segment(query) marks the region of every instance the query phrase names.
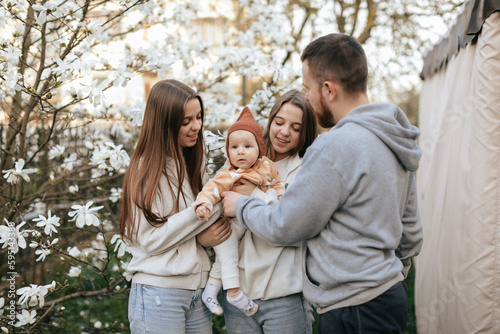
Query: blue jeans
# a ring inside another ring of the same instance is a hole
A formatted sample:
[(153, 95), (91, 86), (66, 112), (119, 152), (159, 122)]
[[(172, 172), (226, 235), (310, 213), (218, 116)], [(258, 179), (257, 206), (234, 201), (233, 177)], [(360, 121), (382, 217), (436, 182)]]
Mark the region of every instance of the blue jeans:
[(318, 315), (317, 321), (318, 333), (323, 334), (335, 333), (338, 334), (371, 334), (375, 333), (386, 334), (394, 334), (405, 333), (407, 318), (407, 292), (405, 282), (399, 282), (392, 287), (387, 291), (370, 301), (364, 304), (336, 309)]
[(312, 309), (309, 303), (303, 298), (302, 294), (297, 294), (263, 301), (259, 299), (254, 301), (259, 307), (258, 311), (253, 316), (249, 317), (232, 305), (227, 302), (226, 292), (224, 290), (222, 301), (227, 332), (233, 334), (244, 334), (271, 333), (280, 334), (284, 333), (291, 334), (308, 334), (312, 333), (312, 326), (313, 320)]
[(203, 289), (193, 290), (160, 288), (156, 287), (133, 283), (130, 292), (128, 310), (128, 316), (132, 334), (146, 333), (161, 333), (182, 334), (186, 333), (201, 334), (212, 334), (212, 317), (210, 311), (206, 308), (201, 299)]

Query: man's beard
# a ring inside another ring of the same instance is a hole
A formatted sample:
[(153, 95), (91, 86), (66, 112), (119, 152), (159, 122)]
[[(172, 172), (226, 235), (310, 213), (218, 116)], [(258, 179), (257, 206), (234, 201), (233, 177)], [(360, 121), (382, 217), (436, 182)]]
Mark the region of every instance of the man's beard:
[(327, 107), (326, 104), (324, 97), (320, 94), (320, 101), (319, 110), (316, 111), (316, 115), (318, 120), (319, 125), (324, 128), (330, 128), (334, 126), (335, 124), (332, 113)]

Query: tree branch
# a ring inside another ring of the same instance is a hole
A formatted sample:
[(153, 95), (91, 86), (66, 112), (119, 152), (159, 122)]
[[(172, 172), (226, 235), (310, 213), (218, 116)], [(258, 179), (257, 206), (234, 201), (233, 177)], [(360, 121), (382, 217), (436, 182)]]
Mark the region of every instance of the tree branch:
[(45, 303), (46, 306), (52, 307), (52, 306), (74, 298), (85, 297), (103, 296), (116, 294), (118, 293), (122, 293), (122, 291), (118, 292), (115, 291), (116, 286), (117, 286), (126, 280), (122, 277), (111, 285), (105, 288), (99, 290), (91, 291), (81, 291), (73, 293)]
[(340, 12), (337, 14), (336, 15), (337, 27), (340, 33), (345, 33), (345, 29), (346, 21), (344, 16), (345, 6), (345, 2), (342, 0), (338, 0), (334, 1), (334, 10), (335, 8), (335, 3), (339, 3), (338, 4), (340, 7)]
[(377, 13), (377, 4), (373, 1), (375, 0), (367, 0), (367, 11), (368, 9), (367, 17), (367, 21), (364, 29), (357, 39), (361, 44), (364, 44), (371, 36), (371, 31), (374, 26), (375, 26), (375, 22)]
[[(296, 34), (292, 34), (295, 42), (295, 48), (297, 48), (298, 41), (299, 41), (302, 36), (303, 31), (306, 25), (310, 18), (316, 11), (311, 8), (310, 5), (307, 5), (302, 7), (305, 11), (305, 16), (300, 27), (298, 32)], [(287, 61), (288, 61), (292, 54), (292, 52), (288, 51), (286, 55), (281, 64), (285, 65)]]
[(49, 133), (47, 136), (46, 140), (41, 144), (36, 152), (34, 152), (30, 159), (29, 158), (27, 163), (33, 162), (32, 161), (41, 150), (47, 145), (51, 138), (55, 127), (57, 116), (57, 111), (53, 113), (52, 124), (50, 128)]
[(353, 22), (352, 25), (350, 35), (353, 36), (356, 28), (357, 27), (358, 17), (361, 5), (361, 0), (356, 0), (356, 2), (354, 6)]

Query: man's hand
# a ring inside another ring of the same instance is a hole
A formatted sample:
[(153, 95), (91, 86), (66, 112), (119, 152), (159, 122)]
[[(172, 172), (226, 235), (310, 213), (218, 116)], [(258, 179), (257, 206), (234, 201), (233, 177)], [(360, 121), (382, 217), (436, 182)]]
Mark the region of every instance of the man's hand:
[(242, 178), (236, 183), (233, 186), (231, 190), (240, 194), (249, 196), (252, 195), (252, 194), (256, 187), (256, 185), (248, 180)]
[(196, 236), (198, 243), (204, 247), (213, 247), (218, 245), (224, 241), (228, 239), (232, 232), (231, 223), (229, 218), (223, 216), (214, 223), (212, 225)]
[(234, 206), (239, 197), (244, 196), (240, 194), (232, 191), (226, 191), (221, 194), (221, 195), (223, 199), (222, 201), (224, 213), (225, 216), (230, 217), (235, 217)]

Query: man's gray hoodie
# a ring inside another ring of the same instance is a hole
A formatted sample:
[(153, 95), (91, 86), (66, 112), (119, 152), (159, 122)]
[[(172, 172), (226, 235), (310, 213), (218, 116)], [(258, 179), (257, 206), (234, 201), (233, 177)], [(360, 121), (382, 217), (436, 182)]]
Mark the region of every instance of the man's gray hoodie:
[(307, 150), (296, 178), (289, 186), (277, 206), (267, 206), (260, 200), (244, 196), (236, 202), (235, 209), (238, 219), (259, 237), (276, 245), (291, 245), (306, 240), (303, 291), (304, 295), (317, 309), (320, 314), (336, 308), (362, 304), (375, 298), (403, 279), (409, 268), (410, 258), (418, 254), (422, 244), (422, 227), (418, 211), (415, 176), (421, 154), (417, 141), (420, 131), (409, 123), (403, 112), (394, 104), (367, 104), (354, 109), (328, 132), (320, 135)]

